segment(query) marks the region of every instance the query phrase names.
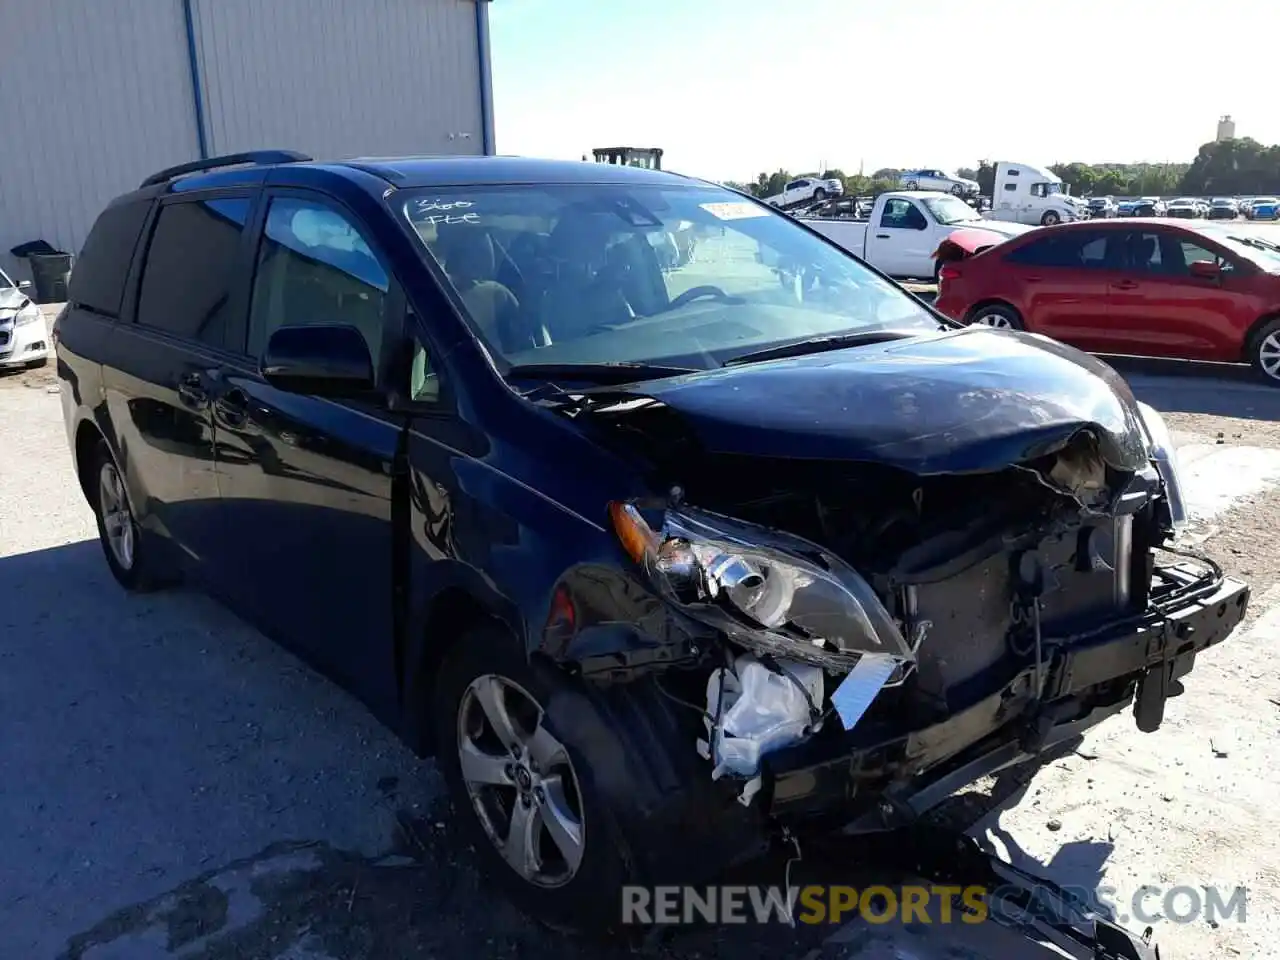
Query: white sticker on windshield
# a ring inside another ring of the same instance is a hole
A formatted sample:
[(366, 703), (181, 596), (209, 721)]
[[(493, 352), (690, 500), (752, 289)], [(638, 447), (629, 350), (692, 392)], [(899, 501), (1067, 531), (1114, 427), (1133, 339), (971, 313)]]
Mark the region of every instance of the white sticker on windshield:
[(767, 208), (745, 201), (734, 201), (730, 202), (717, 202), (700, 204), (701, 208), (720, 220), (732, 220), (763, 217), (770, 215)]

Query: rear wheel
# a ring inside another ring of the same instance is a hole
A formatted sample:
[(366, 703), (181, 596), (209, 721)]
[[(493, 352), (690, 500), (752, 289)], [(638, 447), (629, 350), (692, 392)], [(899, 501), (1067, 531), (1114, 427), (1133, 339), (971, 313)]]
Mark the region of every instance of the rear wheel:
[(166, 585), (176, 579), (164, 576), (157, 572), (152, 552), (152, 544), (144, 534), (137, 521), (122, 474), (106, 442), (100, 441), (94, 451), (88, 474), (88, 488), (97, 523), (100, 541), (111, 573), (120, 585), (130, 592), (146, 592)]
[(1273, 386), (1280, 387), (1280, 318), (1275, 318), (1260, 328), (1252, 338), (1250, 350), (1250, 360), (1254, 368), (1264, 381)]
[(1023, 321), (1019, 314), (1013, 307), (1006, 304), (988, 304), (974, 308), (970, 313), (967, 319), (968, 325), (978, 325), (987, 326), (998, 329), (1015, 330), (1021, 330), (1025, 329)]
[(495, 625), (484, 625), (459, 638), (448, 655), (438, 678), (435, 721), (439, 762), (460, 824), (476, 851), (482, 871), (532, 917), (556, 929), (598, 933), (611, 929), (620, 921), (622, 886), (632, 880), (628, 857), (604, 794), (597, 789), (576, 738), (589, 734), (572, 724), (560, 729), (547, 711), (558, 679), (536, 669), (516, 650), (512, 638)]

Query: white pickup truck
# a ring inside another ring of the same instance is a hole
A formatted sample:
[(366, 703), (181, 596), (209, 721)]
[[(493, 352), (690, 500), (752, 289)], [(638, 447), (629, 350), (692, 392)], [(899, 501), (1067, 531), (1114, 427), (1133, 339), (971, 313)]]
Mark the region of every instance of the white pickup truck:
[(934, 279), (936, 271), (934, 255), (943, 240), (956, 230), (978, 228), (1004, 239), (1034, 228), (1016, 223), (987, 220), (962, 200), (950, 195), (932, 191), (900, 191), (881, 194), (876, 200), (868, 219), (811, 217), (806, 215), (797, 219), (885, 273), (899, 278)]

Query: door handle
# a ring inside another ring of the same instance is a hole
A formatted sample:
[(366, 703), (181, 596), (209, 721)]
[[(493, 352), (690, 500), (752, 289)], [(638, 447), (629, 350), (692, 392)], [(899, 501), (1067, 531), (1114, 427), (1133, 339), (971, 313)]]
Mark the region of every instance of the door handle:
[(233, 427), (243, 426), (248, 421), (248, 409), (249, 403), (247, 395), (237, 387), (218, 397), (214, 404), (214, 409), (218, 419), (228, 426)]
[(1135, 281), (1122, 280), (1113, 282), (1113, 286), (1117, 289), (1122, 290), (1130, 290), (1135, 289), (1138, 285)]
[(878, 239), (890, 239), (890, 235), (886, 234), (877, 234), (876, 237)]
[(208, 395), (204, 388), (202, 376), (197, 373), (188, 373), (180, 378), (176, 387), (176, 391), (180, 401), (186, 406), (194, 408), (203, 407), (208, 401)]
[(1042, 281), (1042, 277), (1033, 275), (1024, 277), (1024, 281), (1030, 283), (1037, 283)]

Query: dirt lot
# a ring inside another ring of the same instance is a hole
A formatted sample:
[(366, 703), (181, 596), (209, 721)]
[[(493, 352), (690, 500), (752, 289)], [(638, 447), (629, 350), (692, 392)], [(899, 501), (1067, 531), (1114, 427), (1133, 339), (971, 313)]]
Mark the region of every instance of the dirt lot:
[[(531, 926), (475, 877), (451, 830), (433, 765), (415, 760), (348, 697), (211, 601), (190, 590), (127, 598), (111, 582), (94, 537), (93, 521), (73, 482), (51, 365), (0, 381), (0, 674), (0, 836), (0, 957), (61, 957), (99, 960), (197, 957), (203, 960), (402, 960), (464, 956), (614, 960), (631, 952), (568, 941)], [(989, 814), (990, 802), (965, 800), (943, 811), (1063, 883), (1115, 886), (1121, 908), (1142, 884), (1249, 887), (1248, 922), (1158, 922), (1158, 940), (1175, 956), (1271, 956), (1280, 931), (1280, 816), (1273, 801), (1280, 784), (1272, 757), (1280, 714), (1280, 622), (1265, 611), (1280, 606), (1280, 492), (1280, 393), (1235, 377), (1189, 377), (1148, 365), (1126, 369), (1140, 396), (1166, 412), (1188, 461), (1194, 522), (1187, 539), (1257, 586), (1250, 630), (1202, 658), (1159, 734), (1139, 735), (1126, 714), (1107, 722), (1073, 755), (997, 790), (1005, 806)], [(644, 948), (640, 955), (669, 960), (798, 960), (819, 948), (830, 929), (774, 927), (684, 931)], [(820, 950), (826, 958), (873, 956), (856, 923)], [(833, 865), (812, 851), (791, 879), (833, 878)], [(769, 861), (748, 872), (765, 883), (782, 884), (783, 863)], [(861, 880), (838, 863), (844, 883)]]

